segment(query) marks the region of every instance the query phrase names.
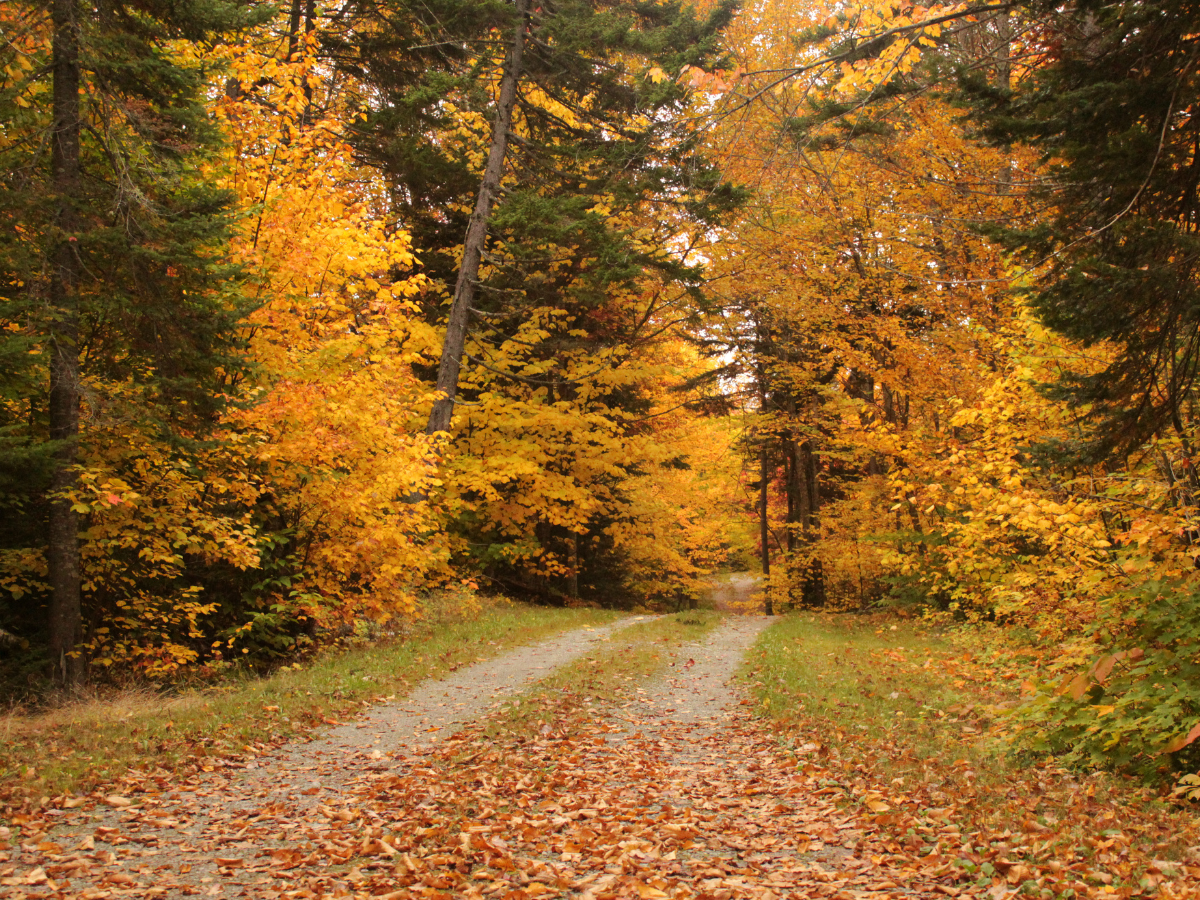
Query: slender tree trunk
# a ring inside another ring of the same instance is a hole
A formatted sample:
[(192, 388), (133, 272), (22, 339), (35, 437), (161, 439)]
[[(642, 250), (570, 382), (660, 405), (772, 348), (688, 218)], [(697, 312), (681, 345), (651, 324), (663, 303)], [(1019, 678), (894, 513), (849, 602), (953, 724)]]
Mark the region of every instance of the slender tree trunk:
[[(761, 556), (762, 572), (766, 584), (765, 599), (765, 614), (771, 617), (774, 613), (772, 598), (770, 591), (770, 556), (769, 541), (770, 537), (769, 520), (769, 485), (768, 481), (769, 471), (767, 442), (763, 436), (760, 450), (760, 463), (759, 496)], [(760, 363), (758, 369), (760, 414), (765, 415), (766, 409), (766, 396), (765, 373)]]
[(528, 0), (516, 0), (517, 26), (502, 76), (490, 151), (474, 210), (470, 219), (463, 247), (463, 253), (438, 371), (436, 387), (442, 396), (434, 403), (425, 432), (430, 435), (448, 430), (452, 415), (480, 262), (487, 238), (490, 213), (499, 189), (504, 167), (521, 69), (528, 15)]
[(579, 537), (577, 533), (572, 532), (570, 539), (570, 572), (568, 585), (569, 595), (573, 600), (577, 600), (579, 595), (578, 590), (579, 550), (578, 545)]
[[(797, 447), (797, 460), (800, 471), (801, 515), (801, 526), (805, 546), (812, 547), (817, 541), (819, 534), (820, 493), (817, 477), (817, 459), (810, 441), (805, 440)], [(827, 601), (823, 575), (823, 563), (815, 556), (806, 563), (802, 591), (802, 605), (808, 608), (822, 608)]]
[(75, 243), (78, 224), (74, 205), (80, 185), (80, 85), (78, 0), (54, 0), (52, 10), (53, 95), (52, 190), (58, 208), (49, 251), (50, 360), (49, 435), (55, 446), (49, 510), (47, 553), (51, 592), (49, 612), (49, 646), (55, 679), (66, 686), (77, 682), (83, 670), (80, 662), (74, 655), (81, 628), (79, 521), (67, 494), (77, 486), (76, 459), (80, 417), (80, 364), (78, 352), (78, 298), (79, 260)]
[(761, 555), (762, 571), (766, 583), (765, 606), (765, 614), (769, 616), (774, 614), (769, 584), (770, 568), (768, 505), (768, 459), (766, 443), (764, 440), (760, 452), (760, 481), (759, 494)]
[(793, 431), (788, 429), (782, 434), (787, 506), (786, 521), (786, 545), (789, 556), (794, 554), (801, 545), (800, 527), (803, 520), (802, 474), (797, 455), (797, 445)]
[(1012, 79), (1012, 49), (1013, 31), (1011, 15), (1008, 9), (997, 13), (996, 20), (997, 46), (995, 51), (996, 65), (996, 76), (997, 86), (1002, 90), (1007, 90), (1011, 87)]
[[(766, 584), (764, 613), (771, 617), (774, 613), (769, 581), (770, 571), (769, 485), (768, 481), (769, 471), (767, 441), (761, 434), (759, 496), (761, 556), (762, 573)], [(760, 415), (765, 417), (767, 410), (767, 388), (765, 367), (762, 360), (768, 337), (768, 331), (761, 319), (756, 324), (755, 330), (757, 355), (756, 370)]]
[[(303, 92), (305, 99), (305, 107), (300, 119), (301, 130), (305, 130), (310, 127), (314, 119), (313, 108), (313, 85), (307, 76), (303, 85)], [(306, 0), (304, 15), (304, 28), (306, 51), (308, 46), (308, 40), (316, 27), (316, 0)]]
[(292, 0), (290, 9), (288, 33), (288, 61), (294, 61), (298, 58), (299, 48), (299, 39), (302, 11), (302, 0)]

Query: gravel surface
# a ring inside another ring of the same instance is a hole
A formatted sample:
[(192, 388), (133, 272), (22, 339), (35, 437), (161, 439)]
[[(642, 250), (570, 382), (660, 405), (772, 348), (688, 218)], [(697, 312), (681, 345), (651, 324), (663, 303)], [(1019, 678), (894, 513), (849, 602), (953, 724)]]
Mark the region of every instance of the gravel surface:
[[(241, 880), (231, 875), (250, 865), (258, 852), (291, 844), (287, 831), (320, 810), (344, 805), (344, 794), (364, 773), (401, 770), (466, 723), (474, 722), (558, 668), (594, 650), (619, 629), (650, 617), (631, 617), (606, 626), (585, 627), (462, 669), (440, 679), (423, 682), (400, 701), (371, 708), (362, 717), (248, 762), (230, 764), (162, 794), (138, 795), (138, 805), (117, 810), (96, 804), (69, 813), (48, 838), (65, 853), (82, 850), (103, 866), (103, 881), (90, 896), (209, 897), (230, 896)], [(20, 894), (37, 896), (49, 888), (32, 884)], [(0, 887), (0, 898), (11, 895)]]
[(701, 641), (686, 645), (677, 652), (679, 663), (667, 669), (667, 675), (623, 711), (622, 717), (643, 732), (678, 726), (688, 726), (693, 734), (699, 728), (711, 730), (732, 716), (740, 696), (731, 680), (741, 664), (742, 657), (761, 631), (772, 622), (768, 617), (732, 617)]
[(714, 581), (709, 597), (715, 608), (735, 614), (757, 616), (763, 612), (763, 599), (760, 592), (762, 576), (748, 572), (737, 572), (727, 574)]
[[(734, 616), (705, 639), (680, 649), (679, 657), (693, 663), (669, 668), (666, 678), (615, 716), (621, 727), (604, 735), (608, 743), (635, 745), (643, 755), (656, 761), (657, 802), (648, 806), (643, 814), (651, 818), (667, 808), (676, 810), (709, 807), (715, 785), (759, 795), (755, 808), (771, 810), (778, 823), (801, 811), (795, 802), (793, 786), (784, 780), (782, 790), (762, 789), (765, 756), (761, 740), (755, 753), (730, 752), (735, 742), (746, 745), (747, 715), (745, 694), (734, 681), (744, 656), (761, 631), (775, 620), (762, 616)], [(792, 848), (786, 856), (801, 858), (820, 870), (823, 864), (839, 869), (854, 861), (853, 845), (796, 842), (785, 837), (779, 848)], [(745, 825), (731, 818), (717, 833), (734, 838), (732, 843), (717, 842), (715, 848), (684, 852), (681, 858), (738, 861), (741, 856), (736, 836), (745, 832)], [(726, 588), (726, 601), (736, 606), (756, 587), (757, 578), (733, 576), (737, 580)], [(645, 778), (644, 773), (631, 773), (630, 786)], [(738, 808), (736, 818), (744, 817), (745, 809)], [(812, 805), (811, 798), (804, 797), (804, 805)]]
[(643, 684), (607, 712), (564, 721), (533, 736), (513, 734), (490, 737), (480, 724), (471, 726), (409, 774), (386, 773), (362, 780), (353, 809), (361, 819), (341, 826), (331, 819), (328, 833), (354, 838), (378, 821), (389, 846), (365, 840), (357, 870), (309, 878), (308, 884), (325, 896), (344, 889), (361, 899), (411, 900), (426, 897), (588, 900), (816, 900), (930, 900), (960, 893), (896, 857), (876, 823), (837, 806), (817, 775), (808, 773), (784, 752), (735, 681), (743, 656), (770, 619), (732, 617), (704, 638), (671, 653), (677, 662), (658, 683)]
[[(547, 724), (535, 734), (487, 729), (488, 718), (511, 696), (565, 663), (596, 650), (616, 626), (578, 631), (422, 685), (401, 702), (373, 708), (362, 718), (268, 756), (171, 785), (164, 776), (161, 792), (137, 795), (136, 807), (81, 811), (41, 845), (24, 844), (18, 859), (0, 860), (0, 898), (46, 897), (117, 898), (221, 897), (254, 900), (285, 898), (349, 898), (356, 900), (657, 900), (939, 900), (946, 895), (968, 897), (949, 877), (912, 864), (870, 818), (836, 806), (822, 780), (783, 752), (734, 679), (751, 644), (771, 619), (733, 615), (704, 638), (679, 648), (661, 678), (638, 685), (612, 708)], [(752, 581), (733, 588), (730, 607), (746, 602)]]

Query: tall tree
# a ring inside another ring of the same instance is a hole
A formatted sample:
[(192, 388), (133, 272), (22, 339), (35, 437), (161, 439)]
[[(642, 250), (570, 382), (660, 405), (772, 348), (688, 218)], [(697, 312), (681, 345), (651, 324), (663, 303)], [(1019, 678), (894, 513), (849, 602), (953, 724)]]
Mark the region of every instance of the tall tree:
[[(125, 383), (141, 391), (153, 428), (176, 437), (196, 436), (223, 403), (221, 382), (236, 374), (239, 306), (232, 270), (220, 259), (228, 217), (228, 196), (203, 182), (198, 170), (216, 136), (200, 102), (207, 75), (201, 66), (178, 59), (172, 40), (198, 40), (237, 26), (246, 15), (234, 2), (200, 0), (182, 3), (54, 0), (47, 23), (35, 3), (12, 3), (7, 14), (29, 35), (49, 34), (46, 66), (15, 66), (22, 74), (0, 95), (6, 127), (0, 151), (4, 164), (2, 211), (9, 222), (0, 246), (7, 335), (18, 334), (45, 368), (49, 389), (39, 396), (37, 381), (25, 382), (23, 422), (10, 402), (2, 425), (33, 458), (42, 457), (47, 481), (14, 485), (24, 517), (45, 514), (48, 524), (44, 545), (48, 574), (46, 633), (56, 679), (70, 684), (83, 672), (76, 648), (81, 628), (78, 459), (82, 414), (95, 419), (106, 409), (110, 386)], [(45, 94), (42, 83), (50, 73), (50, 104), (29, 102)], [(32, 539), (30, 528), (16, 527), (8, 533), (18, 540)], [(8, 55), (27, 56), (19, 41), (5, 47)], [(44, 55), (46, 42), (33, 40), (30, 50)], [(45, 135), (50, 140), (49, 160), (40, 152)]]
[(518, 87), (521, 79), (526, 35), (529, 25), (529, 0), (515, 0), (515, 28), (502, 70), (490, 146), (474, 209), (468, 224), (437, 374), (436, 387), (440, 395), (433, 405), (426, 429), (428, 435), (448, 431), (452, 415), (480, 264), (486, 243), (492, 207), (499, 195), (501, 180), (504, 172)]
[(435, 406), (428, 425), (431, 432), (448, 428), (466, 337), (482, 318), (492, 330), (514, 332), (537, 305), (572, 298), (581, 310), (612, 291), (630, 287), (645, 270), (698, 281), (697, 272), (675, 254), (639, 239), (625, 213), (658, 211), (683, 225), (716, 219), (736, 201), (736, 195), (697, 152), (697, 136), (683, 118), (687, 90), (675, 80), (685, 67), (710, 62), (718, 52), (718, 35), (732, 15), (733, 3), (721, 2), (702, 20), (681, 4), (560, 0), (530, 9), (526, 2), (416, 4), (365, 2), (354, 4), (343, 40), (329, 42), (341, 64), (379, 92), (368, 105), (358, 147), (394, 178), (396, 212), (410, 223), (427, 272), (442, 289), (431, 294), (438, 316), (450, 284), (454, 285), (437, 383), (444, 396)]
[(49, 438), (55, 445), (49, 502), (47, 553), (50, 585), (49, 650), (56, 677), (65, 684), (77, 679), (81, 671), (73, 652), (78, 639), (80, 623), (80, 564), (77, 516), (70, 493), (75, 484), (76, 443), (78, 435), (81, 394), (79, 346), (79, 314), (78, 289), (80, 260), (76, 250), (78, 223), (76, 203), (81, 173), (80, 56), (79, 9), (77, 0), (54, 0), (52, 8), (52, 148), (49, 186), (54, 205), (47, 241), (49, 280), (47, 295), (50, 381), (48, 409)]
[(1043, 2), (1022, 4), (1021, 66), (1009, 87), (968, 71), (963, 82), (989, 137), (1001, 144), (1024, 143), (1040, 153), (1049, 170), (1034, 192), (1047, 214), (1028, 227), (993, 230), (1038, 273), (1030, 302), (1044, 323), (1087, 346), (1106, 343), (1120, 350), (1101, 371), (1073, 373), (1060, 382), (1056, 396), (1070, 400), (1096, 427), (1083, 449), (1092, 455), (1131, 449), (1164, 429), (1185, 432), (1185, 419), (1195, 422), (1194, 395), (1200, 368), (1200, 167), (1196, 149), (1200, 144), (1200, 41), (1200, 4), (1186, 0), (1153, 3), (1084, 1), (1065, 5)]

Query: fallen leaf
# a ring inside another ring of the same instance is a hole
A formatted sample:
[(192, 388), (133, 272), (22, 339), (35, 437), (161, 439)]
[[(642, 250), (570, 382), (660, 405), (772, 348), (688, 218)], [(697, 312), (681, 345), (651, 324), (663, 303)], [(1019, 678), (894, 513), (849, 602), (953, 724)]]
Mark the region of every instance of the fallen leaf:
[(668, 898), (670, 895), (661, 890), (651, 886), (643, 884), (638, 884), (636, 888), (638, 896), (642, 900), (661, 900), (661, 898)]
[(1200, 721), (1186, 733), (1178, 736), (1168, 743), (1162, 751), (1164, 754), (1176, 752), (1196, 741), (1200, 736)]

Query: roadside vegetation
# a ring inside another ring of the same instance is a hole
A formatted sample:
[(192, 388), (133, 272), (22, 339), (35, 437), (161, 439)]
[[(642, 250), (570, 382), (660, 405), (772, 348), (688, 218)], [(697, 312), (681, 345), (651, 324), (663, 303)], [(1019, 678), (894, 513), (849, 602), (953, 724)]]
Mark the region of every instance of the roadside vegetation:
[(781, 739), (805, 772), (823, 774), (825, 790), (872, 819), (901, 847), (920, 850), (928, 861), (983, 887), (1018, 888), (1028, 896), (1072, 898), (1111, 886), (1118, 896), (1148, 896), (1163, 879), (1200, 874), (1200, 835), (1194, 815), (1171, 795), (1132, 776), (1064, 767), (1051, 757), (1013, 749), (1011, 714), (1029, 692), (1022, 657), (975, 644), (970, 634), (948, 634), (894, 617), (793, 613), (766, 630), (748, 656), (743, 673), (760, 713), (774, 721)]
[(233, 666), (211, 683), (160, 691), (145, 686), (80, 695), (52, 708), (11, 710), (0, 718), (0, 804), (47, 803), (161, 769), (173, 773), (222, 767), (228, 758), (255, 755), (294, 736), (353, 715), (358, 709), (403, 695), (418, 682), (569, 629), (608, 623), (619, 617), (617, 613), (591, 609), (551, 609), (496, 599), (463, 604), (461, 597), (446, 597), (442, 603), (429, 604), (426, 618), (409, 623), (404, 633), (334, 647), (260, 677)]

